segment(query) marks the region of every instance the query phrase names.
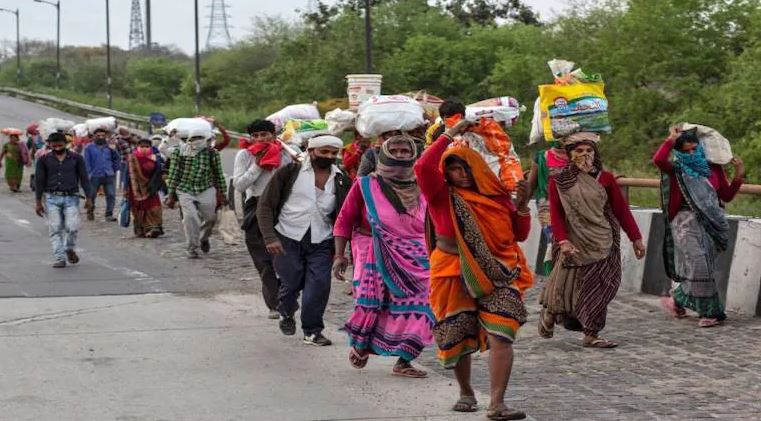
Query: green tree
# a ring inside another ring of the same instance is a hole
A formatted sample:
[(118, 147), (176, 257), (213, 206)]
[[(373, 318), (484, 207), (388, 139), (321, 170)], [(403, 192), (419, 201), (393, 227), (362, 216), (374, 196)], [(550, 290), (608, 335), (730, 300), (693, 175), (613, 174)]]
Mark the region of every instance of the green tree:
[(180, 91), (182, 84), (189, 72), (188, 66), (184, 63), (174, 61), (164, 58), (143, 58), (130, 61), (126, 67), (127, 89), (130, 96), (143, 99), (153, 103), (162, 104), (171, 101)]

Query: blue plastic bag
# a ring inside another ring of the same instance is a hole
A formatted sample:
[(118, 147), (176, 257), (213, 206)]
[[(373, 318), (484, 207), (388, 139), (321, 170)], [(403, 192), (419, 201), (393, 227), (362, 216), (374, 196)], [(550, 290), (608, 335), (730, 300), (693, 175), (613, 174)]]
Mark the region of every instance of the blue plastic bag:
[(128, 228), (130, 225), (130, 210), (131, 212), (129, 201), (125, 198), (123, 198), (120, 204), (119, 219), (119, 223), (121, 227)]

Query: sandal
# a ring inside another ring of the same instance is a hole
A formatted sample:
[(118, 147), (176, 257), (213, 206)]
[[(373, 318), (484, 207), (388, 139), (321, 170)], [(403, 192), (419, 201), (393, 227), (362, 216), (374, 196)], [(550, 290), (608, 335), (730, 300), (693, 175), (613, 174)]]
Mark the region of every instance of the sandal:
[(414, 367), (408, 362), (404, 364), (395, 364), (392, 371), (392, 374), (398, 376), (412, 378), (426, 378), (428, 375), (426, 371), (418, 369)]
[(350, 348), (349, 360), (352, 367), (357, 369), (361, 369), (365, 367), (367, 363), (369, 358), (369, 354), (362, 355), (355, 347)]
[(543, 338), (548, 339), (553, 337), (554, 333), (554, 322), (548, 326), (548, 323), (545, 322), (546, 309), (542, 309), (540, 312), (540, 320), (538, 325), (538, 329), (539, 335)]
[(720, 324), (719, 320), (716, 318), (701, 318), (698, 323), (699, 327), (706, 328), (717, 326)]
[(605, 339), (599, 338), (595, 338), (591, 340), (584, 339), (583, 347), (592, 348), (608, 349), (617, 347), (619, 345), (616, 343)]
[(488, 409), (486, 415), (487, 419), (494, 420), (521, 420), (526, 418), (526, 414), (524, 412), (514, 409), (509, 408), (504, 405), (500, 405), (500, 406), (493, 408)]
[(458, 400), (453, 406), (452, 410), (456, 412), (476, 412), (478, 408), (477, 407), (477, 401), (475, 396), (461, 396)]

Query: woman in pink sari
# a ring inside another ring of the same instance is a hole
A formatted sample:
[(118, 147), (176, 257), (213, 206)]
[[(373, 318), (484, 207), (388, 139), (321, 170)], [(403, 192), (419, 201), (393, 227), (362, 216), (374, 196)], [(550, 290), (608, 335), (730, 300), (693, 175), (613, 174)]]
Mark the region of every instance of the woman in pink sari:
[(428, 257), (425, 242), (425, 225), (426, 203), (418, 188), (412, 168), (418, 153), (413, 138), (402, 135), (387, 140), (380, 149), (378, 164), (374, 173), (357, 179), (352, 187), (337, 219), (334, 230), (336, 253), (333, 271), (336, 277), (342, 280), (349, 261), (344, 255), (347, 241), (351, 240), (354, 271), (353, 283), (356, 308), (345, 325), (351, 347), (349, 359), (352, 366), (359, 369), (365, 366), (370, 354), (399, 357), (393, 368), (393, 374), (413, 378), (427, 377), (427, 373), (410, 365), (425, 347), (433, 343), (432, 328), (434, 319), (429, 303), (430, 278)]

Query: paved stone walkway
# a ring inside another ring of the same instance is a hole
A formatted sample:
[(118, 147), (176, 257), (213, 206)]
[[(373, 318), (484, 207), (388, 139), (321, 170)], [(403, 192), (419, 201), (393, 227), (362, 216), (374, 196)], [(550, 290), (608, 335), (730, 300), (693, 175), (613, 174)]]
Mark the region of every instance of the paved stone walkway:
[[(680, 320), (671, 320), (659, 311), (656, 297), (625, 293), (619, 294), (610, 307), (604, 336), (620, 343), (619, 348), (608, 350), (582, 348), (580, 334), (556, 328), (555, 338), (547, 340), (540, 338), (536, 331), (538, 315), (537, 296), (542, 284), (541, 280), (527, 296), (531, 317), (521, 331), (515, 347), (516, 357), (514, 372), (508, 392), (510, 404), (524, 410), (535, 420), (692, 420), (696, 419), (761, 420), (761, 319), (730, 314), (725, 326), (699, 330), (695, 316)], [(175, 265), (185, 264), (183, 240), (177, 211), (165, 211), (166, 237), (156, 240), (131, 239), (131, 229), (119, 229), (115, 223), (85, 222), (83, 228), (88, 234), (111, 239), (122, 237), (121, 246), (143, 248), (148, 252), (162, 254)], [(258, 278), (243, 244), (226, 245), (215, 235), (210, 254), (197, 263), (240, 284), (244, 292), (259, 292)], [(345, 294), (346, 284), (335, 282), (326, 318), (339, 325), (352, 310), (352, 298)], [(488, 394), (488, 378), (485, 355), (474, 358), (473, 386)], [(425, 367), (444, 373), (454, 381), (452, 373), (440, 368), (431, 349), (419, 359)], [(342, 332), (325, 332), (341, 347), (343, 338)], [(392, 361), (371, 360), (370, 364), (385, 364), (391, 367)]]

